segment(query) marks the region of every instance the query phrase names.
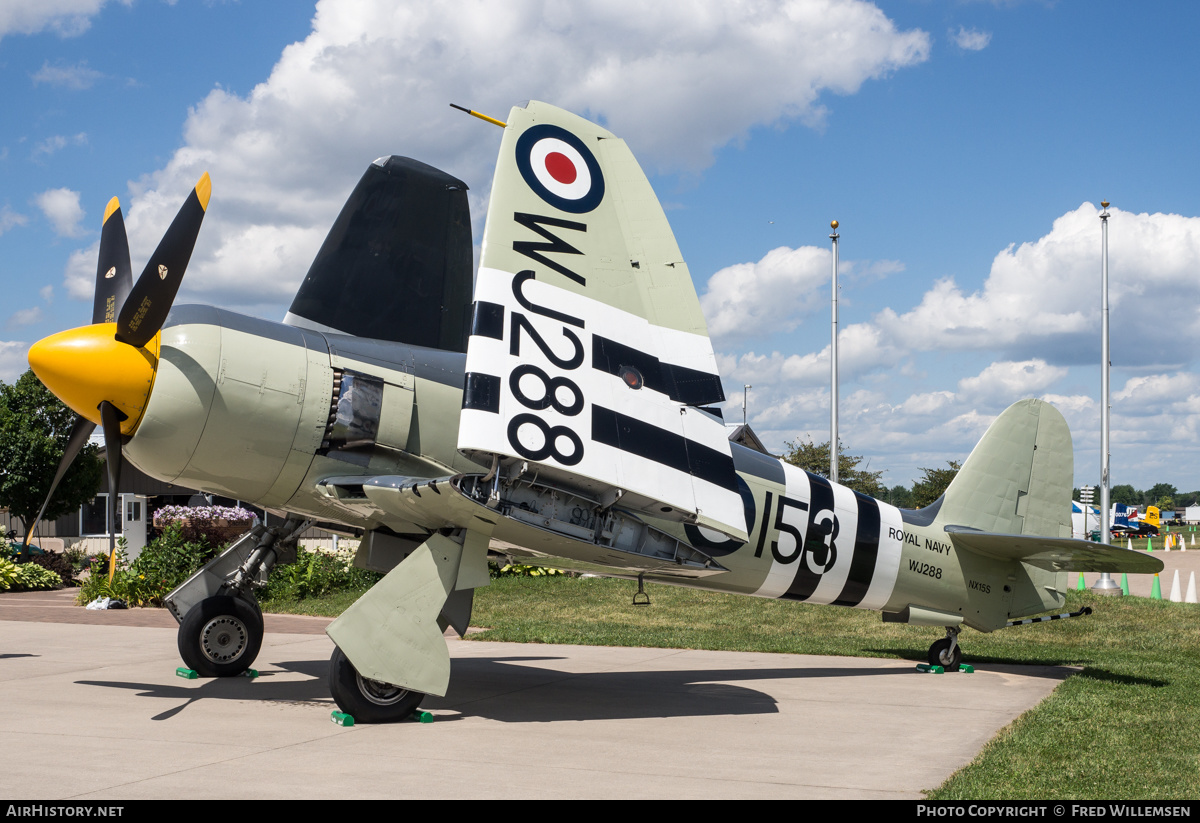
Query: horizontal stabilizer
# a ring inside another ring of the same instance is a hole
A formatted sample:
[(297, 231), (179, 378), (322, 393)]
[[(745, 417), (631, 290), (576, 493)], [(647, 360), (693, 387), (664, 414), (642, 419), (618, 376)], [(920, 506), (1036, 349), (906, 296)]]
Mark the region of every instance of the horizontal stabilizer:
[(946, 531), (955, 547), (998, 560), (1018, 560), (1051, 572), (1158, 573), (1165, 567), (1162, 561), (1142, 552), (1074, 539), (983, 532), (963, 527), (947, 526)]

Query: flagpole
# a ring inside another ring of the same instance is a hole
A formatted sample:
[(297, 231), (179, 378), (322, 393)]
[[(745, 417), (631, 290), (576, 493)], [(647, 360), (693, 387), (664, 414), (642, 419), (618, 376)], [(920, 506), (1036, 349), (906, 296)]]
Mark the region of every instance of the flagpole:
[(839, 450), (838, 427), (838, 359), (837, 345), (838, 331), (838, 247), (839, 235), (837, 231), (839, 224), (837, 220), (833, 220), (830, 225), (834, 232), (829, 235), (832, 242), (832, 328), (831, 351), (831, 381), (830, 472), (829, 479), (834, 482), (838, 482), (838, 454)]
[[(1102, 461), (1100, 514), (1101, 518), (1101, 542), (1105, 545), (1111, 544), (1110, 519), (1110, 450), (1109, 441), (1110, 427), (1109, 380), (1110, 364), (1109, 335), (1109, 309), (1108, 234), (1109, 202), (1101, 201), (1103, 211), (1100, 215), (1102, 234), (1102, 353), (1101, 390), (1101, 457)], [(1102, 594), (1120, 596), (1124, 592), (1108, 573), (1102, 573), (1099, 579), (1092, 587), (1092, 591)]]

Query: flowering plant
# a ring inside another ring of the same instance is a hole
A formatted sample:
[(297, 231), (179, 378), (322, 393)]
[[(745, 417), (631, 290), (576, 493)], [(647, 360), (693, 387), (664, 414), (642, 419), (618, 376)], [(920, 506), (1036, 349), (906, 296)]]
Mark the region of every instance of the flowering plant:
[(213, 548), (220, 547), (236, 536), (248, 531), (253, 524), (256, 515), (251, 511), (238, 507), (210, 506), (193, 507), (172, 505), (159, 508), (154, 515), (154, 526), (162, 531), (173, 525), (178, 526), (185, 542), (205, 540)]
[(250, 525), (255, 516), (253, 512), (239, 507), (209, 506), (193, 507), (172, 505), (162, 507), (155, 512), (154, 519), (155, 525), (159, 527), (168, 522), (186, 520), (193, 522), (224, 520), (234, 523)]

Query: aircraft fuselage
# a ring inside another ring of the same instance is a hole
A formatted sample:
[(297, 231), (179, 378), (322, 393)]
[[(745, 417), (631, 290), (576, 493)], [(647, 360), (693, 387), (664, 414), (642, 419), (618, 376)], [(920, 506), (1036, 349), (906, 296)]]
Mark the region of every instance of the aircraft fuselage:
[(427, 509), (390, 505), (382, 487), (361, 488), (365, 478), (397, 477), (395, 485), (457, 475), (475, 478), (450, 490), (464, 497), (456, 503), (494, 523), (493, 547), (531, 563), (745, 594), (876, 610), (903, 622), (941, 626), (964, 624), (984, 631), (1000, 627), (1006, 620), (1061, 606), (1066, 576), (958, 550), (932, 511), (903, 511), (758, 452), (731, 443), (750, 539), (745, 543), (693, 525), (629, 513), (598, 523), (599, 502), (525, 478), (523, 498), (486, 504), (468, 497), (485, 470), (456, 450), (465, 358), (462, 354), (300, 328), (202, 306), (178, 306), (165, 323), (154, 387), (140, 427), (126, 449), (127, 458), (147, 474), (172, 482), (363, 530), (383, 529), (398, 535), (421, 535), (442, 525)]

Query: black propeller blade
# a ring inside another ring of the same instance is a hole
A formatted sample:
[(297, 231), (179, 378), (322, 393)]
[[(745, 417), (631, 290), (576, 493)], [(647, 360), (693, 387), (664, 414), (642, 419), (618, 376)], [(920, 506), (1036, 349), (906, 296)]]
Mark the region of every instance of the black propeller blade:
[(130, 256), (126, 232), (118, 198), (112, 197), (106, 209), (99, 251), (92, 323), (115, 323), (132, 287), (132, 278)]
[(28, 546), (36, 524), (40, 522), (57, 487), (71, 464), (82, 448), (87, 442), (96, 427), (95, 423), (77, 415), (63, 456), (60, 461), (50, 488), (38, 513), (31, 523), (26, 524), (26, 532), (21, 550), (22, 557), (26, 558), (28, 554)]
[(100, 403), (100, 408), (106, 447), (106, 457), (109, 485), (108, 508), (108, 518), (110, 538), (110, 574), (113, 567), (111, 562), (116, 549), (116, 533), (123, 520), (118, 520), (118, 514), (123, 514), (118, 507), (119, 495), (119, 482), (122, 465), (122, 434), (120, 428), (122, 420), (127, 416), (107, 400)]
[(205, 212), (211, 190), (211, 185), (207, 172), (197, 184), (183, 205), (138, 279), (121, 309), (117, 319), (117, 339), (137, 347), (144, 346), (160, 329), (168, 314), (191, 256)]

